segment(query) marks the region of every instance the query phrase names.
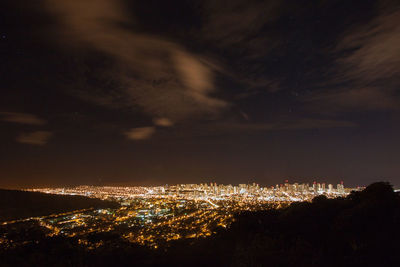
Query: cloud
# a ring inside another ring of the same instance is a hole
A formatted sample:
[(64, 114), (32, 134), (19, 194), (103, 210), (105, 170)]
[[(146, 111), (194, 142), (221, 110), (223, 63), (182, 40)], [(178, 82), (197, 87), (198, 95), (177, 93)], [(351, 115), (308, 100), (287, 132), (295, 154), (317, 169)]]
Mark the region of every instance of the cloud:
[(253, 52), (259, 53), (261, 48), (265, 49), (272, 44), (271, 40), (268, 40), (256, 35), (262, 28), (265, 24), (274, 20), (279, 17), (280, 13), (278, 10), (282, 2), (281, 0), (263, 1), (254, 1), (233, 0), (229, 1), (205, 1), (204, 9), (206, 14), (204, 19), (203, 34), (205, 38), (215, 42), (215, 45), (223, 47), (232, 47), (239, 43), (243, 46), (242, 50), (246, 50), (254, 56)]
[(385, 110), (398, 109), (400, 106), (399, 100), (394, 96), (392, 91), (377, 87), (359, 87), (355, 86), (352, 88), (346, 88), (339, 90), (333, 90), (333, 91), (316, 94), (312, 97), (308, 98), (308, 101), (313, 101), (315, 106), (321, 110), (329, 108), (330, 111), (341, 111), (356, 110), (360, 111), (367, 110)]
[(46, 124), (46, 120), (39, 118), (35, 115), (26, 113), (6, 112), (0, 112), (0, 116), (1, 116), (0, 120), (10, 122), (33, 125), (42, 125)]
[(190, 127), (176, 130), (175, 134), (181, 134), (193, 136), (206, 136), (221, 135), (225, 136), (230, 135), (251, 134), (278, 131), (291, 131), (304, 130), (319, 129), (342, 128), (350, 128), (357, 127), (357, 124), (350, 121), (342, 120), (321, 119), (309, 118), (299, 118), (295, 119), (291, 119), (268, 123), (251, 123), (245, 122), (245, 123), (233, 121), (228, 121), (217, 123), (197, 124)]
[(296, 120), (291, 122), (288, 122), (272, 124), (273, 125), (272, 129), (275, 130), (287, 130), (308, 129), (313, 129), (336, 128), (341, 128), (354, 127), (358, 126), (354, 123), (349, 121), (340, 120), (320, 119), (303, 118), (303, 119)]
[(153, 121), (156, 126), (164, 127), (168, 127), (173, 126), (173, 122), (167, 118), (155, 118)]
[(20, 143), (35, 145), (45, 145), (48, 141), (49, 139), (52, 135), (52, 133), (48, 131), (36, 131), (34, 132), (26, 133), (22, 133), (17, 137), (16, 141)]
[(239, 111), (239, 114), (247, 121), (251, 120), (250, 119), (247, 113), (243, 112), (244, 111)]
[(291, 130), (321, 129), (328, 128), (334, 128), (353, 127), (357, 126), (352, 122), (339, 120), (319, 119), (305, 118), (300, 118), (302, 119), (297, 119), (278, 122), (270, 123), (229, 123), (225, 125), (222, 124), (221, 126), (234, 131), (242, 132), (263, 131)]
[(238, 83), (247, 90), (252, 89), (251, 93), (255, 91), (261, 90), (274, 92), (279, 90), (279, 83), (271, 81), (273, 78), (269, 77), (271, 71), (265, 67), (265, 63), (260, 64), (260, 60), (270, 56), (271, 50), (276, 49), (282, 50), (281, 44), (287, 42), (287, 38), (282, 38), (281, 35), (277, 36), (275, 31), (269, 29), (275, 29), (274, 24), (282, 14), (283, 10), (282, 6), (283, 0), (260, 1), (254, 1), (232, 0), (230, 1), (203, 1), (203, 12), (201, 34), (202, 39), (199, 41), (209, 43), (221, 55), (225, 55), (225, 68), (222, 70), (223, 74)]
[(366, 82), (374, 82), (378, 80), (387, 79), (398, 78), (400, 74), (400, 10), (394, 12), (382, 14), (366, 25), (360, 28), (348, 32), (338, 45), (337, 49), (342, 50), (349, 50), (354, 51), (337, 60), (346, 70), (343, 78), (356, 79)]
[[(400, 100), (397, 93), (400, 82), (400, 10), (390, 11), (384, 10), (374, 19), (370, 22), (360, 27), (353, 28), (346, 32), (337, 45), (333, 53), (338, 56), (336, 61), (335, 70), (327, 90), (312, 95), (308, 100), (312, 101), (321, 107), (345, 110), (391, 110), (400, 108)], [(330, 86), (335, 89), (329, 89)]]
[(144, 140), (150, 138), (155, 132), (155, 128), (153, 127), (140, 127), (136, 128), (133, 128), (126, 132), (125, 133), (125, 134), (128, 139), (137, 140)]
[(112, 58), (115, 65), (102, 74), (112, 80), (115, 86), (99, 94), (89, 86), (81, 90), (86, 99), (91, 99), (96, 102), (114, 107), (128, 106), (133, 107), (138, 106), (146, 113), (152, 116), (167, 117), (178, 120), (197, 115), (206, 114), (216, 114), (229, 103), (211, 96), (216, 90), (214, 79), (216, 68), (207, 58), (191, 53), (181, 45), (154, 35), (135, 32), (135, 19), (130, 17), (125, 11), (123, 1), (91, 0), (72, 1), (68, 0), (47, 0), (47, 9), (58, 19), (62, 26), (59, 31), (69, 44), (90, 48), (100, 52)]

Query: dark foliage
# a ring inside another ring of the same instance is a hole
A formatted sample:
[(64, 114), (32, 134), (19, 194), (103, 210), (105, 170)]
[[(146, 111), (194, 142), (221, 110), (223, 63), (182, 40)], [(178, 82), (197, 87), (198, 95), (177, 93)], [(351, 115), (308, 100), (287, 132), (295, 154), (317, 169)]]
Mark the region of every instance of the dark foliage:
[(0, 221), (4, 221), (18, 219), (22, 219), (30, 217), (50, 215), (51, 214), (71, 211), (80, 209), (91, 208), (98, 208), (117, 207), (120, 205), (115, 202), (105, 201), (81, 196), (55, 195), (36, 192), (32, 192), (0, 189)]
[(398, 228), (400, 224), (400, 199), (398, 194), (394, 193), (392, 187), (387, 183), (373, 183), (361, 192), (354, 192), (344, 199), (328, 199), (322, 196), (316, 198), (310, 203), (295, 203), (286, 209), (254, 213), (244, 213), (238, 216), (237, 221), (225, 235), (231, 235), (233, 246), (231, 251), (235, 259), (231, 264), (241, 266), (267, 265), (274, 266), (397, 266), (397, 252), (400, 248)]
[(400, 198), (388, 183), (380, 182), (368, 186), (364, 191), (351, 193), (347, 198), (329, 199), (323, 196), (317, 197), (311, 202), (294, 203), (286, 209), (252, 212), (244, 212), (236, 216), (236, 220), (229, 229), (215, 229), (216, 234), (207, 239), (178, 241), (169, 246), (154, 250), (127, 243), (117, 235), (102, 236), (105, 245), (98, 249), (89, 251), (81, 247), (74, 246), (72, 240), (57, 238), (43, 240), (37, 244), (1, 253), (2, 264), (6, 266), (158, 266), (398, 266), (397, 253), (400, 249), (398, 228), (400, 224)]

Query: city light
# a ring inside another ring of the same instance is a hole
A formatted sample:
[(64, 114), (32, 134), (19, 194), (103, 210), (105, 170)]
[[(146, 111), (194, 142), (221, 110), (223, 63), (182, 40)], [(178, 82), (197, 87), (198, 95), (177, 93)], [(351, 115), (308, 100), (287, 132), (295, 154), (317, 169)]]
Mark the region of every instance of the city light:
[[(4, 222), (0, 225), (1, 228), (38, 226), (42, 228), (48, 237), (62, 236), (76, 240), (77, 245), (83, 246), (89, 249), (94, 249), (104, 245), (103, 240), (91, 240), (89, 235), (97, 233), (116, 233), (126, 241), (155, 248), (166, 246), (172, 240), (202, 238), (213, 235), (218, 228), (226, 229), (234, 219), (234, 215), (242, 211), (262, 210), (285, 207), (295, 201), (311, 201), (315, 196), (324, 195), (329, 198), (341, 197), (345, 196), (352, 190), (358, 189), (345, 188), (342, 182), (335, 187), (331, 184), (327, 186), (323, 183), (301, 184), (297, 183), (289, 184), (287, 180), (282, 184), (270, 187), (262, 187), (255, 183), (251, 184), (227, 185), (213, 183), (205, 184), (181, 184), (169, 186), (141, 187), (82, 186), (63, 188), (26, 189), (32, 191), (53, 194), (86, 196), (93, 198), (116, 201), (121, 204), (119, 208), (97, 209), (93, 208), (51, 215)], [(17, 241), (3, 236), (0, 242), (7, 247), (15, 247), (21, 244)]]

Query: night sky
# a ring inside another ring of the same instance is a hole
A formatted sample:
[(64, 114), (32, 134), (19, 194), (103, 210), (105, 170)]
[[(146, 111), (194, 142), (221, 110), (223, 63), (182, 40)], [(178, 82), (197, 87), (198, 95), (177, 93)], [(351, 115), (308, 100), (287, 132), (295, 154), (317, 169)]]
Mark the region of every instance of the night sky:
[(270, 186), (287, 179), (291, 182), (310, 182), (317, 180), (335, 184), (343, 179), (347, 186), (366, 185), (374, 181), (385, 180), (400, 187), (400, 1), (341, 0), (323, 1), (300, 0), (260, 1), (236, 0), (225, 1), (207, 0), (202, 1), (54, 0), (2, 0), (0, 17), (0, 187), (9, 188), (87, 184), (100, 185), (150, 185), (213, 182), (231, 184), (253, 182)]

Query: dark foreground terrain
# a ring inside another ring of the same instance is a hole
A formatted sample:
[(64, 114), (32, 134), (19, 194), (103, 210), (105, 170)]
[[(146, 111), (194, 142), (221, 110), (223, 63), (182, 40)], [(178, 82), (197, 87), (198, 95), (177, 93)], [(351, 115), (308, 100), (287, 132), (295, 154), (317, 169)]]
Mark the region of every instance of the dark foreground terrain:
[(317, 197), (310, 203), (295, 203), (284, 209), (255, 212), (244, 212), (236, 215), (236, 221), (227, 229), (215, 229), (216, 234), (206, 239), (185, 240), (166, 245), (156, 249), (150, 249), (126, 242), (116, 235), (98, 234), (92, 238), (104, 241), (104, 245), (96, 249), (88, 250), (77, 245), (69, 239), (57, 237), (51, 238), (38, 234), (36, 243), (10, 250), (1, 250), (0, 255), (0, 265), (5, 266), (399, 266), (400, 236), (400, 197), (387, 182), (373, 183), (361, 192), (354, 192), (344, 199), (328, 199), (322, 196)]
[(0, 189), (0, 222), (9, 220), (24, 219), (30, 217), (43, 216), (55, 213), (67, 212), (81, 209), (96, 208), (117, 207), (119, 204), (112, 202), (80, 196), (57, 195), (33, 192)]

